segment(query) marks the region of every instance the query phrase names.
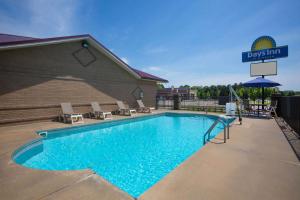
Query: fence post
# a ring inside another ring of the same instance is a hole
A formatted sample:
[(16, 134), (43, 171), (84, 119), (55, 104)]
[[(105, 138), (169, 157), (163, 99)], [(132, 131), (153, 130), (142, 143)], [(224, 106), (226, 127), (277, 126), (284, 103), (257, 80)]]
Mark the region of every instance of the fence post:
[(178, 94), (175, 94), (173, 97), (173, 109), (176, 110), (180, 110), (180, 98)]
[(159, 105), (159, 96), (156, 96), (156, 100), (155, 109), (157, 110), (159, 107), (158, 103)]
[(279, 117), (281, 117), (281, 110), (282, 98), (281, 94), (272, 94), (271, 99), (271, 101), (277, 101), (277, 105), (276, 112)]

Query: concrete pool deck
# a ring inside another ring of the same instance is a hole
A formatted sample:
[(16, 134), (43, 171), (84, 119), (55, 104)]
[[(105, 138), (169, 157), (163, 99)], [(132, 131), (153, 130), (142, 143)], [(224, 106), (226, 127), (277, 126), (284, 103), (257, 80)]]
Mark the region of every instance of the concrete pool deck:
[[(230, 130), (230, 138), (225, 145), (221, 143), (223, 134), (219, 134), (215, 140), (209, 143), (138, 198), (143, 200), (162, 199), (254, 199), (300, 199), (300, 163), (283, 134), (274, 120), (243, 118), (243, 125), (233, 124)], [(0, 127), (0, 199), (108, 199), (133, 199), (128, 195), (110, 184), (89, 170), (67, 171), (50, 171), (29, 169), (16, 164), (11, 159), (11, 154), (19, 147), (27, 142), (39, 137), (34, 131), (56, 128), (67, 127), (72, 125), (54, 122), (37, 122), (23, 125), (13, 125)], [(99, 120), (85, 119), (86, 123), (95, 123)], [(114, 116), (115, 120), (124, 117)]]

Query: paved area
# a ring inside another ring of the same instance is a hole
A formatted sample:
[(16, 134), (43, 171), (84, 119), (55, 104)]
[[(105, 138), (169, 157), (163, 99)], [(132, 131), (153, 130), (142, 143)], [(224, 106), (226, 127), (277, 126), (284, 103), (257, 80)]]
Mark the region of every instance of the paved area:
[(278, 126), (279, 126), (286, 137), (291, 146), (295, 153), (298, 158), (299, 162), (300, 160), (300, 137), (299, 133), (295, 132), (295, 130), (294, 130), (287, 124), (283, 118), (280, 117), (276, 119)]
[[(221, 143), (222, 134), (218, 135), (216, 139), (208, 144), (138, 198), (143, 200), (178, 199), (271, 199), (300, 199), (300, 164), (289, 144), (274, 120), (250, 119), (244, 118), (242, 126), (235, 124), (230, 128), (230, 138), (225, 145)], [(73, 199), (115, 199), (133, 199), (131, 197), (89, 170), (67, 171), (50, 171), (29, 169), (16, 164), (11, 159), (12, 152), (26, 142), (39, 137), (34, 132), (38, 130), (66, 127), (71, 125), (54, 122), (39, 122), (29, 124), (0, 127), (0, 199)], [(95, 123), (100, 121), (87, 119), (85, 123)], [(115, 116), (115, 119), (124, 118)]]
[[(300, 180), (300, 165), (294, 153), (274, 120), (251, 119), (243, 118), (244, 122), (242, 126), (238, 125), (232, 125), (230, 133), (230, 138), (226, 144), (208, 144), (172, 172), (142, 195), (140, 199), (148, 200), (153, 199), (158, 199), (162, 200), (167, 199), (231, 199), (252, 199), (271, 199), (300, 199), (300, 192), (299, 188)], [(220, 134), (217, 138), (221, 138)]]

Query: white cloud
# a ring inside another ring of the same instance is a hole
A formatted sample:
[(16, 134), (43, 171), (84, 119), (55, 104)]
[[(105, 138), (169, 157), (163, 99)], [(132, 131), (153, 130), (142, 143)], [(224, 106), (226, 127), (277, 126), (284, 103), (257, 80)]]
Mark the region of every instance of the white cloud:
[[(15, 9), (19, 14), (12, 16), (5, 12), (1, 12), (0, 17), (0, 22), (1, 32), (20, 35), (24, 35), (36, 37), (49, 37), (57, 35), (69, 35), (73, 33), (74, 22), (76, 22), (76, 10), (79, 6), (80, 1), (76, 0), (53, 0), (49, 1), (45, 0), (29, 0), (25, 1), (8, 1), (7, 5)], [(26, 16), (25, 19), (22, 15)]]
[(276, 35), (274, 35), (274, 39), (275, 37), (276, 41), (280, 41), (280, 43), (276, 45), (279, 46), (289, 44), (297, 44), (300, 40), (299, 31), (300, 33), (300, 27), (295, 27), (295, 28), (287, 30), (284, 32), (280, 34)]
[(152, 66), (145, 68), (149, 70), (152, 71), (162, 71), (162, 68), (155, 66)]
[(278, 74), (277, 76), (267, 77), (266, 78), (277, 82), (283, 85), (279, 87), (283, 90), (295, 90), (300, 91), (300, 83), (299, 79), (300, 69), (300, 63), (296, 63), (295, 65), (290, 67), (290, 69), (287, 69), (282, 66), (278, 66)]
[(127, 64), (129, 64), (129, 62), (128, 58), (124, 57), (121, 57), (121, 60), (125, 62)]
[[(209, 50), (205, 52), (195, 54), (177, 59), (176, 62), (165, 64), (167, 63), (162, 64), (162, 70), (157, 71), (157, 75), (169, 80), (168, 86), (172, 85), (177, 86), (188, 84), (189, 85), (224, 85), (248, 81), (254, 78), (250, 77), (249, 70), (250, 63), (241, 63), (241, 51), (248, 49), (243, 46), (236, 46), (231, 48), (214, 50)], [(282, 90), (294, 89), (292, 90), (300, 90), (300, 83), (299, 79), (300, 69), (300, 64), (297, 57), (296, 58), (298, 52), (295, 48), (288, 59), (278, 59), (278, 76), (266, 77), (266, 78), (283, 84), (279, 88)], [(149, 67), (144, 69), (149, 69)]]
[(149, 47), (145, 48), (145, 53), (148, 54), (155, 54), (164, 53), (168, 51), (169, 50), (165, 47), (161, 46), (156, 46), (158, 47)]
[(248, 75), (243, 73), (240, 74), (236, 73), (198, 73), (178, 72), (173, 71), (166, 74), (163, 78), (169, 79), (169, 84), (172, 85), (178, 86), (187, 84), (188, 85), (195, 86), (216, 85), (224, 85), (231, 84), (248, 81), (250, 79)]
[[(170, 81), (167, 86), (173, 85), (177, 87), (181, 85), (185, 85), (185, 84), (193, 86), (218, 85), (224, 85), (237, 83), (244, 82), (254, 79), (254, 77), (250, 77), (248, 73), (228, 73), (224, 72), (216, 73), (190, 73), (182, 71), (171, 71), (160, 76)], [(282, 90), (295, 90), (300, 91), (300, 84), (299, 79), (300, 69), (296, 69), (292, 71), (283, 68), (277, 76), (271, 76), (266, 78), (279, 83), (283, 86), (278, 87)]]

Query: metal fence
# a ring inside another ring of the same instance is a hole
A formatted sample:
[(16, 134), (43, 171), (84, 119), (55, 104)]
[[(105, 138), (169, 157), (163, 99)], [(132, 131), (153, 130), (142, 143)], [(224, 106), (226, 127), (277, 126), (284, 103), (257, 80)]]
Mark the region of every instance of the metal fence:
[(173, 109), (174, 101), (172, 100), (162, 99), (158, 99), (160, 100), (157, 100), (156, 104), (157, 108), (169, 109)]
[[(192, 96), (184, 96), (180, 97), (179, 95), (179, 108), (177, 109), (186, 110), (200, 111), (215, 112), (220, 112), (225, 113), (226, 111), (226, 106), (225, 108), (226, 103), (230, 102), (230, 97), (228, 96), (221, 96), (214, 98), (206, 99), (202, 99)], [(157, 97), (156, 106), (157, 108), (164, 109), (174, 109), (174, 102), (176, 102), (174, 98), (175, 97), (176, 99), (176, 95), (174, 96), (169, 96), (166, 98), (161, 97)], [(262, 103), (262, 102), (259, 98), (255, 101), (242, 99), (244, 103), (244, 101), (248, 101), (249, 103), (254, 104)], [(270, 104), (272, 102), (268, 99), (264, 101), (266, 104)], [(252, 106), (257, 109), (258, 107)]]
[(279, 117), (282, 117), (299, 135), (300, 133), (300, 96), (273, 96), (272, 98), (273, 100), (277, 100), (278, 103), (276, 111)]
[[(217, 99), (203, 99), (195, 98), (194, 96), (190, 97), (186, 97), (182, 98), (180, 96), (179, 100), (180, 104), (179, 105), (179, 109), (184, 110), (204, 111), (213, 112), (225, 112), (225, 105), (219, 105), (219, 100)], [(169, 97), (166, 99), (159, 97), (157, 97), (157, 102), (156, 104), (157, 108), (168, 109), (174, 109), (174, 97)]]

